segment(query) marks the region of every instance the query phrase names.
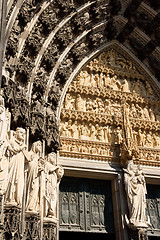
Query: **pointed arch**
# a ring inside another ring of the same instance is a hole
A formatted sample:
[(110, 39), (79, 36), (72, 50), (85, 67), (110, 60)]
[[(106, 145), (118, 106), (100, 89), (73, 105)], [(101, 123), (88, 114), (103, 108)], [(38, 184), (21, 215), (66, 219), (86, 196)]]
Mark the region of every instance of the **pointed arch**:
[(103, 45), (95, 51), (90, 53), (90, 55), (86, 56), (78, 65), (74, 70), (68, 79), (63, 89), (60, 99), (57, 109), (57, 114), (58, 124), (60, 120), (60, 118), (61, 110), (65, 96), (68, 90), (68, 89), (76, 75), (78, 74), (85, 64), (87, 64), (90, 60), (94, 58), (104, 51), (108, 51), (112, 49), (115, 49), (117, 53), (122, 54), (120, 55), (125, 56), (126, 59), (131, 61), (150, 83), (152, 86), (158, 97), (160, 93), (160, 85), (158, 81), (140, 60), (124, 46), (117, 41), (115, 40), (112, 41)]

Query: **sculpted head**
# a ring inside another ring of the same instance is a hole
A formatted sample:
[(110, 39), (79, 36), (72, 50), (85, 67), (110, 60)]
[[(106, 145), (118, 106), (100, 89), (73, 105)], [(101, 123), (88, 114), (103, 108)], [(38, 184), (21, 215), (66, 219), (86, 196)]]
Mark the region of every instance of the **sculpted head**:
[(129, 171), (133, 171), (134, 169), (134, 165), (132, 161), (129, 163), (128, 164), (127, 168)]
[(47, 159), (51, 164), (56, 165), (56, 158), (55, 153), (51, 152), (53, 153), (48, 154), (48, 158)]
[(33, 152), (38, 154), (40, 156), (42, 153), (42, 142), (41, 141), (37, 141), (33, 143), (31, 148), (31, 152), (32, 150)]
[(22, 141), (26, 140), (25, 139), (25, 131), (26, 133), (25, 129), (19, 127), (17, 128), (16, 129), (16, 136), (17, 140)]

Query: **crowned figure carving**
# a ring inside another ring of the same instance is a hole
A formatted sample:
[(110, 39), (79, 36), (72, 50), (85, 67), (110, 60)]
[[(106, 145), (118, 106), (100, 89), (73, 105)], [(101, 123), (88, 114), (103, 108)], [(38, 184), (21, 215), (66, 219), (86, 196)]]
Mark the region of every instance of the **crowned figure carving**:
[(144, 174), (140, 165), (134, 165), (132, 160), (128, 161), (126, 169), (124, 169), (124, 180), (128, 206), (129, 214), (128, 213), (129, 219), (126, 215), (126, 221), (129, 228), (136, 229), (146, 229), (150, 226), (149, 219), (146, 214), (146, 194), (147, 194), (145, 178)]

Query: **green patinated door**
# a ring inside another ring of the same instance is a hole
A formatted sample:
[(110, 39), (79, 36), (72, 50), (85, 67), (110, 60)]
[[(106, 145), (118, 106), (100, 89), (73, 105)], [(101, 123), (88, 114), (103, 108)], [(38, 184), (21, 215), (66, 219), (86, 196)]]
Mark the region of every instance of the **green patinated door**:
[[(109, 181), (94, 180), (88, 179), (74, 178), (68, 177), (64, 177), (61, 182), (60, 187), (60, 230), (68, 232), (77, 232), (81, 233), (81, 236), (84, 240), (86, 235), (88, 240), (89, 240), (92, 233), (92, 239), (94, 239), (93, 232), (99, 238), (97, 234), (98, 233), (102, 235), (105, 233), (112, 235), (112, 239), (114, 239), (114, 229), (113, 208), (112, 203), (111, 182)], [(83, 232), (85, 234), (83, 237)], [(76, 238), (78, 239), (78, 235)]]

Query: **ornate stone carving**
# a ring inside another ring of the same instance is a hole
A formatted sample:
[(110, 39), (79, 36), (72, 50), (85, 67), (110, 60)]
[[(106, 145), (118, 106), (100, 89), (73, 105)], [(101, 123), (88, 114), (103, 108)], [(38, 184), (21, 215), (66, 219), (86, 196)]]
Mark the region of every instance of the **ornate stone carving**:
[(39, 208), (39, 202), (40, 202), (38, 197), (39, 187), (40, 187), (39, 185), (40, 179), (39, 181), (40, 174), (38, 173), (42, 171), (41, 161), (42, 153), (42, 143), (41, 141), (37, 141), (32, 144), (30, 155), (31, 155), (29, 160), (27, 170), (28, 170), (27, 175), (27, 184), (26, 182), (27, 188), (27, 196), (26, 211), (37, 212), (38, 212)]
[(6, 152), (8, 144), (8, 135), (10, 128), (10, 122), (11, 116), (7, 108), (7, 111), (4, 106), (4, 100), (2, 96), (0, 94), (0, 192), (2, 192), (2, 195), (6, 190), (8, 178), (8, 168), (9, 160), (7, 155)]
[(52, 240), (57, 238), (57, 223), (51, 222), (44, 222), (43, 233), (44, 240), (45, 239)]
[(124, 180), (127, 197), (127, 201), (129, 210), (129, 219), (128, 226), (131, 228), (147, 228), (149, 225), (148, 220), (146, 214), (146, 193), (147, 195), (145, 179), (141, 166), (134, 166), (133, 162), (131, 161), (130, 163), (129, 161), (126, 169), (124, 169)]
[[(69, 88), (65, 98), (63, 108), (61, 112), (61, 119), (60, 134), (62, 138), (62, 149), (61, 154), (66, 155), (74, 155), (79, 154), (84, 157), (89, 158), (89, 154), (98, 155), (97, 147), (104, 142), (105, 144), (118, 145), (121, 150), (121, 160), (126, 158), (127, 153), (127, 159), (133, 157), (144, 163), (144, 155), (152, 161), (159, 158), (159, 130), (160, 122), (158, 111), (159, 113), (159, 100), (154, 93), (149, 82), (147, 82), (141, 74), (137, 71), (135, 66), (131, 62), (120, 55), (113, 49), (108, 52), (104, 52), (88, 63), (80, 72)], [(85, 144), (82, 148), (77, 147), (80, 140), (87, 140)], [(90, 145), (89, 141), (95, 141), (97, 145), (94, 151)], [(111, 157), (110, 153), (107, 150), (104, 155), (106, 158)], [(145, 155), (146, 147), (149, 152)], [(137, 155), (140, 149), (141, 154)], [(117, 156), (116, 152), (113, 156)], [(154, 149), (156, 146), (156, 153)]]
[(9, 156), (9, 166), (8, 181), (8, 185), (6, 191), (5, 198), (5, 202), (8, 204), (18, 205), (20, 208), (22, 205), (22, 200), (24, 184), (24, 172), (25, 152), (26, 148), (25, 141), (25, 129), (21, 128), (17, 128), (15, 132), (13, 131), (10, 132), (10, 139), (8, 140), (8, 144), (7, 149)]
[[(57, 219), (57, 198), (58, 200), (57, 189), (58, 191), (60, 181), (63, 176), (64, 172), (62, 167), (56, 165), (56, 157), (54, 153), (50, 153), (46, 159), (44, 166), (45, 176), (45, 181), (46, 185), (45, 185), (44, 204), (44, 217), (49, 218), (53, 218)], [(52, 219), (48, 220), (51, 221)], [(45, 221), (47, 220), (46, 218)]]
[(39, 228), (40, 222), (40, 216), (38, 214), (34, 213), (30, 213), (28, 212), (25, 217), (25, 226), (24, 239), (29, 239), (27, 238), (33, 239), (35, 238), (40, 239), (40, 230), (39, 232), (40, 226)]
[(73, 37), (72, 27), (69, 25), (67, 26), (66, 24), (65, 27), (60, 29), (58, 32), (56, 36), (58, 41), (59, 43), (60, 41), (60, 48), (61, 46), (61, 45), (66, 46), (72, 41)]
[[(56, 236), (56, 228), (58, 219), (57, 212), (57, 193), (60, 181), (63, 176), (63, 169), (61, 166), (57, 166), (55, 162), (55, 153), (50, 154), (44, 159), (44, 146), (45, 142), (43, 140), (43, 150), (41, 141), (37, 141), (33, 143), (30, 151), (27, 151), (28, 147), (25, 143), (26, 136), (25, 129), (21, 128), (17, 128), (16, 131), (9, 130), (9, 124), (7, 120), (7, 125), (5, 130), (7, 135), (6, 140), (0, 143), (5, 143), (4, 154), (1, 159), (1, 178), (1, 193), (0, 197), (1, 207), (1, 215), (4, 215), (3, 230), (4, 239), (13, 238), (13, 237), (17, 239), (23, 238), (25, 239), (38, 237), (38, 240), (42, 235), (43, 221), (44, 219), (44, 236), (47, 236), (51, 239)], [(5, 169), (2, 168), (3, 159), (6, 161)], [(27, 129), (27, 138), (29, 141), (29, 132)], [(3, 193), (5, 198), (3, 202)], [(3, 97), (2, 100), (2, 105), (3, 107)], [(4, 213), (3, 210), (3, 203), (4, 205)], [(4, 177), (4, 170), (6, 179)]]
[(4, 208), (4, 214), (3, 235), (3, 239), (7, 240), (8, 239), (21, 239), (20, 228), (20, 219), (21, 209), (18, 207), (14, 206), (10, 207), (9, 206)]

